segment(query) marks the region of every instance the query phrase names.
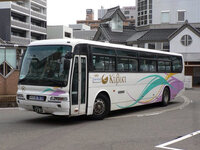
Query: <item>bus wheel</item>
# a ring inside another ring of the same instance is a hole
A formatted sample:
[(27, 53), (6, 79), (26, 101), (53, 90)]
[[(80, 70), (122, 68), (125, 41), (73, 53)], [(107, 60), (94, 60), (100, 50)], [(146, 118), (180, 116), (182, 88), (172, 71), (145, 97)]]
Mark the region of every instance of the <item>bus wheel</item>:
[(169, 104), (170, 98), (170, 93), (169, 88), (165, 87), (163, 92), (162, 99), (162, 106), (167, 106)]
[(107, 97), (103, 95), (99, 95), (96, 99), (94, 103), (94, 105), (92, 119), (98, 120), (102, 120), (103, 119), (107, 116), (109, 112), (108, 103), (108, 99)]

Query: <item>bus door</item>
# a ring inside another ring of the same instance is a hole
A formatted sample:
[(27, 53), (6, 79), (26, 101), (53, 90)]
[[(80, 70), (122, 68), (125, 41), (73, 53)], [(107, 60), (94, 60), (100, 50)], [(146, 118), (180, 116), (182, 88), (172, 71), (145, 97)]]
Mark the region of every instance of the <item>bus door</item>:
[(77, 115), (86, 114), (86, 109), (87, 91), (87, 58), (86, 56), (76, 55), (74, 57), (72, 78), (71, 83), (70, 94), (71, 92), (71, 104), (70, 102), (71, 108), (71, 115), (73, 116)]

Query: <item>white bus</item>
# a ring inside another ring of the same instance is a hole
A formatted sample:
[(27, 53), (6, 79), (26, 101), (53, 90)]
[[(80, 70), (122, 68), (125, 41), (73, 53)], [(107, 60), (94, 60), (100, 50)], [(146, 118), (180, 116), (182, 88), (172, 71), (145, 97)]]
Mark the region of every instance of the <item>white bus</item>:
[(52, 40), (44, 40), (31, 43), (28, 47), (23, 60), (19, 80), (17, 95), (17, 100), (18, 106), (27, 110), (47, 114), (72, 116), (83, 115), (87, 115), (91, 116), (95, 119), (103, 119), (110, 111), (159, 102), (165, 106), (169, 103), (170, 100), (175, 98), (184, 87), (183, 78), (184, 80), (184, 63), (182, 55), (173, 53), (146, 49), (126, 46), (122, 45), (91, 41), (74, 39), (56, 39)]

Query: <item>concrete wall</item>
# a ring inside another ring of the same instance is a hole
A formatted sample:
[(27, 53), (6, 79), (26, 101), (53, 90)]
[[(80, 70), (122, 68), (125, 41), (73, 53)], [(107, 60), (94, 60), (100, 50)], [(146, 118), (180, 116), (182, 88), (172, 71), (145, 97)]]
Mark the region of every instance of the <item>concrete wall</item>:
[(62, 38), (60, 39), (66, 38), (68, 37), (65, 37), (65, 32), (70, 33), (72, 38), (73, 36), (73, 31), (72, 29), (65, 26), (60, 25), (58, 26), (47, 26), (47, 38), (50, 39), (55, 39)]
[(70, 23), (69, 28), (72, 28), (74, 30), (91, 30), (90, 26), (83, 24), (71, 24)]
[(188, 20), (189, 23), (200, 23), (200, 0), (153, 0), (153, 15), (152, 13), (153, 19), (152, 18), (153, 24), (161, 24), (161, 12), (164, 11), (170, 11), (170, 22), (171, 24), (175, 24), (178, 23), (178, 10), (185, 10), (186, 12), (186, 14), (185, 19)]

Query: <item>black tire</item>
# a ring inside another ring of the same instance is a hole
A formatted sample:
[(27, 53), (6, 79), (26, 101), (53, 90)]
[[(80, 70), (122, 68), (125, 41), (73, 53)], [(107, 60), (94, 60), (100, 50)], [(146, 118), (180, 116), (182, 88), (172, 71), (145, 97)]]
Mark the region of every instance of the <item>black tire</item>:
[(94, 103), (93, 111), (93, 115), (90, 117), (94, 120), (102, 120), (108, 115), (109, 111), (109, 100), (107, 96), (100, 94), (96, 99)]
[(169, 104), (170, 98), (170, 92), (168, 87), (165, 87), (163, 91), (162, 100), (161, 104), (163, 105), (161, 106), (167, 106)]

